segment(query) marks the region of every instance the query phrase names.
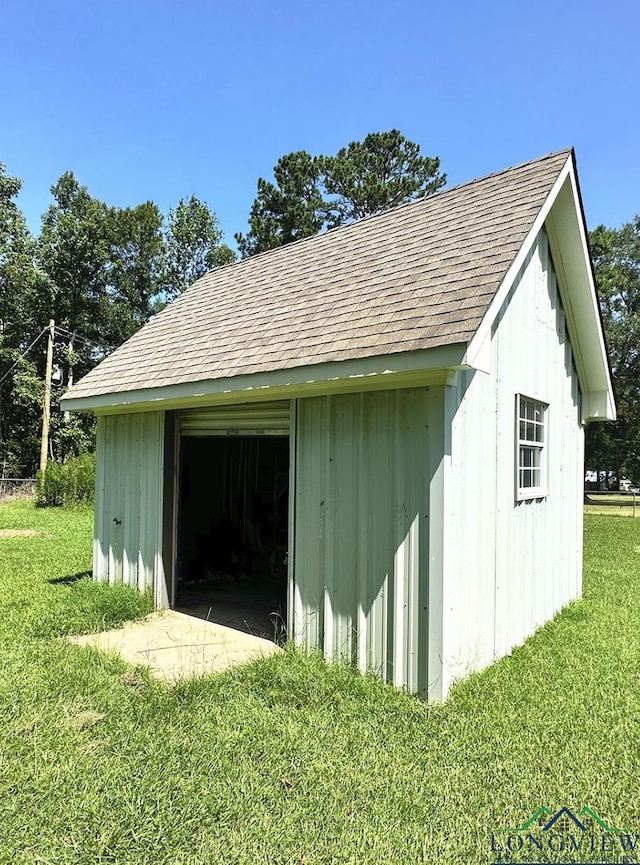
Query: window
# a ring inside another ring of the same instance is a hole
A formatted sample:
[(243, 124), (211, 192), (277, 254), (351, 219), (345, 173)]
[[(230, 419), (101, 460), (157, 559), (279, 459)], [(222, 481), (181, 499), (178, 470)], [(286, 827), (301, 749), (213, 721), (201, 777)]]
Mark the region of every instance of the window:
[(517, 394), (516, 401), (517, 458), (516, 498), (519, 500), (542, 497), (547, 494), (546, 461), (546, 418), (548, 406), (544, 403)]

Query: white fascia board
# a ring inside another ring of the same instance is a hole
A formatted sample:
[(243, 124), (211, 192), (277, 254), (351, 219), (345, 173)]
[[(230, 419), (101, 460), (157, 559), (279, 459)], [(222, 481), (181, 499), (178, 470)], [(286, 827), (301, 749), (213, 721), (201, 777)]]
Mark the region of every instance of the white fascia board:
[(325, 394), (445, 384), (450, 384), (454, 377), (456, 370), (466, 368), (464, 361), (467, 343), (348, 361), (334, 362), (250, 375), (183, 383), (140, 390), (73, 398), (73, 390), (61, 400), (62, 409), (73, 411), (92, 411), (98, 414), (167, 410), (210, 404), (227, 404), (256, 401), (267, 401)]
[(597, 421), (614, 420), (616, 416), (616, 411), (612, 396), (609, 391), (592, 391), (588, 393), (583, 401), (582, 412), (582, 422), (587, 423), (593, 421)]
[(575, 362), (583, 393), (583, 422), (594, 420), (616, 420), (615, 403), (594, 278), (576, 175), (571, 161), (569, 176), (550, 212), (546, 226), (566, 317)]

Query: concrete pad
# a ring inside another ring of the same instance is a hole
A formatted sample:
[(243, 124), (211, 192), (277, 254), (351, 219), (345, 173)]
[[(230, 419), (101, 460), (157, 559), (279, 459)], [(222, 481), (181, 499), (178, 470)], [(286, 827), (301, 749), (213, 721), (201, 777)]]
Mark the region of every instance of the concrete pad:
[(195, 678), (227, 670), (237, 665), (245, 663), (282, 651), (274, 642), (172, 610), (154, 613), (140, 621), (125, 623), (123, 627), (96, 634), (74, 636), (70, 638), (75, 645), (91, 646), (110, 653), (116, 653), (129, 663), (147, 666), (155, 677), (165, 682), (171, 683), (184, 679)]

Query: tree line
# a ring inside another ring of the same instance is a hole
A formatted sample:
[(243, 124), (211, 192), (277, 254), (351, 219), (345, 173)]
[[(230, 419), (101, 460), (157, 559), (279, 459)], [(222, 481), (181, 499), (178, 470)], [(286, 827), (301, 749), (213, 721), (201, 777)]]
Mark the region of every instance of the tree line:
[(62, 392), (112, 350), (122, 343), (163, 306), (209, 268), (233, 261), (233, 251), (222, 242), (222, 234), (216, 216), (194, 196), (182, 200), (164, 216), (152, 201), (124, 209), (110, 206), (91, 195), (69, 171), (51, 187), (53, 201), (42, 218), (39, 236), (33, 237), (15, 200), (22, 183), (0, 164), (0, 472), (3, 477), (33, 475), (39, 449), (44, 385), (44, 330), (50, 318), (55, 318), (54, 379), (60, 387), (54, 388), (50, 442), (53, 454), (61, 459), (90, 450), (94, 439), (93, 421), (90, 417), (61, 415), (57, 405)]
[[(39, 235), (32, 236), (16, 201), (22, 183), (0, 163), (0, 477), (33, 475), (38, 459), (44, 383), (44, 330), (50, 317), (57, 321), (54, 354), (55, 381), (50, 442), (53, 457), (62, 460), (92, 449), (95, 435), (92, 418), (82, 415), (62, 416), (58, 405), (61, 394), (207, 270), (232, 263), (237, 255), (225, 242), (217, 215), (194, 195), (182, 199), (166, 215), (151, 201), (130, 207), (114, 207), (92, 196), (69, 170), (51, 188), (52, 202), (42, 218)], [(234, 234), (240, 257), (251, 256), (438, 191), (447, 183), (438, 158), (422, 155), (419, 145), (406, 139), (398, 130), (371, 134), (342, 148), (334, 155), (313, 155), (301, 150), (282, 156), (273, 168), (273, 180), (257, 179), (257, 194), (250, 210), (248, 232)], [(590, 424), (587, 433), (587, 466), (640, 484), (640, 318), (640, 220), (640, 215), (617, 230), (600, 226), (589, 234), (620, 419), (614, 424)]]
[(640, 487), (640, 215), (636, 215), (632, 220), (618, 228), (610, 228), (600, 225), (590, 233), (590, 243), (617, 407), (617, 421), (613, 423), (593, 423), (587, 428), (586, 443), (586, 466), (599, 473), (601, 486), (615, 488), (621, 478), (628, 478), (635, 487)]

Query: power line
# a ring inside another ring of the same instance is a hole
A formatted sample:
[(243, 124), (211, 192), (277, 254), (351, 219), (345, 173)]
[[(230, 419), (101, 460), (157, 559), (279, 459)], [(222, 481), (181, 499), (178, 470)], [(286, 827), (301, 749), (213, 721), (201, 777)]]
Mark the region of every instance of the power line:
[(22, 354), (15, 362), (11, 368), (0, 378), (0, 383), (2, 383), (17, 366), (21, 360), (25, 357), (28, 352), (33, 348), (43, 335), (43, 334), (49, 330), (48, 326), (43, 329), (31, 344)]
[(78, 341), (95, 348), (103, 348), (99, 344), (89, 339), (56, 324), (55, 330), (60, 333), (67, 338)]
[[(81, 342), (93, 348), (103, 350), (102, 346), (86, 338), (63, 327), (56, 325), (55, 330), (56, 333), (60, 332), (61, 336)], [(49, 329), (47, 325), (39, 334), (30, 345), (20, 356), (6, 373), (0, 379), (1, 384), (11, 373), (15, 369), (19, 363), (37, 343), (43, 335)]]

